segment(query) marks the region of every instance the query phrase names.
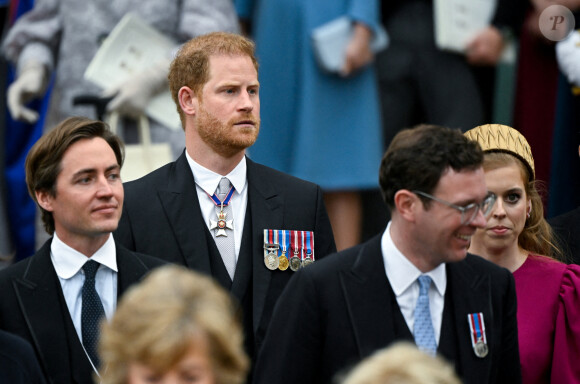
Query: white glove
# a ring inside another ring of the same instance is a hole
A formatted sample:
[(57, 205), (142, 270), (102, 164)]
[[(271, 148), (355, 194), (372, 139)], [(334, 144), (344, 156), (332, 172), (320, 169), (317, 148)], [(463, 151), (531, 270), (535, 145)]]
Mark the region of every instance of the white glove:
[(114, 112), (134, 118), (138, 118), (143, 112), (149, 103), (152, 97), (164, 90), (168, 83), (167, 78), (169, 67), (169, 60), (163, 60), (143, 70), (116, 86), (106, 89), (102, 95), (104, 97), (114, 97), (108, 104), (107, 109), (108, 112)]
[(47, 69), (44, 65), (36, 61), (32, 61), (25, 64), (22, 68), (16, 80), (8, 87), (7, 98), (8, 108), (13, 119), (29, 123), (33, 123), (37, 121), (39, 116), (37, 112), (31, 109), (26, 107), (26, 103), (43, 95), (46, 90), (48, 83)]
[(570, 83), (580, 87), (580, 31), (577, 30), (572, 33), (565, 39), (556, 43), (556, 51), (558, 64), (562, 72), (567, 78)]

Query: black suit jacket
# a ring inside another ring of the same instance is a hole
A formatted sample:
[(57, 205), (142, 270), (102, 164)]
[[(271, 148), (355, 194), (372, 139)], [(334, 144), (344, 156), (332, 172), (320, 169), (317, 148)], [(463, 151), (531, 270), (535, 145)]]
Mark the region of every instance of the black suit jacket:
[[(518, 34), (523, 23), (526, 9), (530, 6), (527, 0), (498, 0), (496, 8), (490, 24), (493, 25), (500, 29), (506, 27), (511, 29), (513, 33)], [(381, 16), (384, 23), (388, 22), (388, 20), (401, 6), (410, 1), (408, 0), (382, 0), (381, 5)], [(432, 3), (432, 0), (418, 0), (428, 3)]]
[[(283, 271), (269, 271), (264, 264), (263, 229), (281, 229), (314, 231), (315, 256), (317, 260), (328, 254), (336, 251), (332, 230), (322, 198), (321, 188), (316, 185), (247, 160), (248, 203), (241, 247), (234, 279), (230, 286), (222, 280), (218, 279), (242, 305), (244, 312), (244, 329), (247, 340), (253, 340), (252, 345), (246, 347), (250, 354), (258, 350), (268, 325), (275, 302), (293, 273), (290, 269)], [(130, 249), (152, 255), (215, 277), (218, 273), (216, 265), (223, 270), (223, 264), (211, 235), (202, 216), (193, 175), (184, 152), (177, 160), (137, 180), (125, 184), (125, 198), (123, 214), (118, 228), (114, 235), (116, 240)]]
[(10, 333), (0, 330), (0, 383), (21, 384), (45, 384), (46, 382), (43, 374), (33, 349), (29, 342), (20, 337)]
[[(19, 335), (30, 342), (34, 349), (43, 370), (47, 382), (56, 384), (69, 383), (93, 383), (92, 376), (93, 370), (75, 330), (67, 307), (59, 280), (50, 258), (50, 246), (52, 239), (49, 239), (36, 254), (12, 266), (0, 271), (0, 329)], [(152, 269), (163, 264), (162, 260), (128, 251), (120, 245), (116, 245), (118, 273), (118, 298), (132, 284), (137, 282)]]
[[(288, 285), (277, 305), (256, 366), (254, 383), (263, 384), (277, 383), (328, 384), (337, 373), (344, 372), (375, 351), (399, 340), (413, 341), (412, 335), (406, 324), (386, 275), (381, 250), (381, 237), (377, 236), (362, 245), (341, 252), (326, 260), (298, 272)], [(438, 353), (453, 362), (464, 383), (521, 383), (517, 333), (515, 284), (511, 273), (479, 257), (468, 254), (465, 260), (447, 265), (447, 287)], [(485, 358), (476, 357), (472, 347), (467, 314), (483, 312), (489, 353)]]

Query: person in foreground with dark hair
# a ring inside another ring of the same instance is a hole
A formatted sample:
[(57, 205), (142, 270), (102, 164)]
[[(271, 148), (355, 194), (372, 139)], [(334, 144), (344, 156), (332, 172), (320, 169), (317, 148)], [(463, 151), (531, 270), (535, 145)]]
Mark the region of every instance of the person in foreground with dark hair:
[(411, 341), (428, 354), (440, 355), (452, 363), (464, 383), (521, 383), (517, 331), (515, 283), (509, 271), (479, 257), (467, 253), (471, 238), (478, 228), (484, 227), (496, 197), (487, 191), (482, 165), (483, 155), (480, 146), (464, 137), (460, 131), (438, 126), (423, 125), (397, 133), (383, 158), (380, 170), (380, 186), (392, 218), (384, 233), (362, 244), (338, 253), (296, 274), (287, 286), (275, 308), (271, 322), (280, 327), (270, 327), (258, 358), (254, 384), (330, 383), (336, 374), (351, 367), (364, 358), (396, 341)]
[(116, 244), (111, 234), (117, 227), (123, 204), (124, 193), (120, 175), (124, 154), (123, 143), (102, 122), (74, 116), (65, 120), (41, 137), (31, 149), (25, 162), (27, 187), (31, 196), (40, 207), (46, 231), (52, 236), (35, 255), (0, 271), (0, 328), (23, 337), (32, 345), (43, 370), (47, 383), (92, 383), (92, 374), (100, 369), (96, 351), (99, 321), (104, 317), (110, 318), (115, 310), (118, 297), (130, 286), (155, 267), (165, 263), (161, 260), (131, 252)]

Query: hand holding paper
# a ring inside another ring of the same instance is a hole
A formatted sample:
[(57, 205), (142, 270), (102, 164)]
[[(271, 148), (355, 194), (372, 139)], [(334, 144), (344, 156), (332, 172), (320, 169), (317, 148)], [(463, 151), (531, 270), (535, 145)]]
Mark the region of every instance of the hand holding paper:
[(314, 29), (311, 36), (313, 47), (315, 57), (321, 68), (326, 71), (332, 73), (336, 73), (345, 76), (364, 66), (372, 61), (373, 54), (388, 47), (389, 40), (388, 36), (384, 28), (380, 27), (375, 31), (375, 36), (365, 25), (358, 23), (354, 23), (345, 15), (324, 24)]
[(25, 64), (20, 71), (19, 75), (15, 81), (8, 87), (7, 100), (8, 108), (13, 119), (29, 123), (33, 123), (37, 121), (39, 116), (37, 112), (26, 107), (26, 103), (43, 95), (48, 84), (46, 68), (40, 63), (33, 61)]
[(103, 97), (114, 96), (107, 106), (107, 111), (111, 112), (114, 111), (122, 115), (126, 115), (133, 118), (137, 118), (142, 115), (152, 98), (166, 88), (169, 64), (169, 60), (163, 60), (155, 64), (138, 72), (121, 83), (105, 90)]
[[(106, 94), (114, 94), (116, 99), (111, 102), (108, 110), (115, 110), (122, 114), (138, 115), (140, 111), (144, 110), (147, 116), (168, 128), (177, 130), (181, 129), (181, 123), (170, 94), (166, 78), (170, 62), (169, 54), (175, 48), (177, 44), (133, 14), (129, 13), (121, 20), (105, 40), (86, 70), (84, 77), (88, 80), (106, 90)], [(155, 63), (152, 68), (151, 63)]]

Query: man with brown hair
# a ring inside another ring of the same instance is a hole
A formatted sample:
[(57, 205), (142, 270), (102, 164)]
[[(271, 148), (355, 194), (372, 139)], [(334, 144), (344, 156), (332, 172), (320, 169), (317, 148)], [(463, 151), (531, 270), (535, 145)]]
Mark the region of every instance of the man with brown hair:
[[(177, 160), (137, 180), (125, 184), (126, 200), (119, 228), (115, 233), (116, 240), (131, 249), (153, 255), (212, 276), (236, 298), (242, 310), (247, 353), (251, 356), (258, 350), (269, 322), (275, 304), (283, 289), (294, 273), (288, 266), (287, 257), (291, 248), (305, 257), (308, 246), (316, 260), (336, 250), (320, 187), (253, 162), (246, 155), (246, 149), (255, 142), (260, 128), (260, 109), (258, 69), (253, 42), (239, 35), (218, 32), (198, 37), (184, 44), (171, 65), (169, 77), (170, 89), (180, 115), (186, 139), (186, 150)], [(310, 241), (307, 246), (301, 241), (289, 248), (281, 238), (290, 232), (304, 234)], [(281, 234), (279, 239), (266, 240), (264, 232)], [(278, 257), (287, 263), (277, 264)], [(280, 150), (293, 150), (289, 147)]]
[(422, 350), (431, 355), (439, 354), (452, 362), (463, 383), (521, 383), (517, 332), (515, 282), (510, 272), (467, 252), (471, 236), (484, 225), (496, 198), (487, 191), (482, 165), (483, 155), (480, 146), (464, 137), (459, 130), (427, 125), (398, 132), (382, 160), (379, 177), (382, 193), (392, 218), (384, 233), (360, 245), (341, 252), (297, 273), (287, 286), (272, 317), (272, 324), (283, 324), (283, 331), (270, 327), (256, 364), (255, 384), (326, 384), (332, 382), (333, 376), (376, 351), (398, 341), (414, 342)]
[(31, 148), (26, 160), (26, 179), (29, 193), (40, 208), (45, 229), (52, 236), (36, 254), (0, 272), (0, 328), (23, 337), (32, 344), (47, 381), (51, 383), (92, 383), (93, 372), (98, 373), (99, 365), (96, 349), (99, 322), (103, 317), (110, 318), (115, 310), (118, 297), (129, 287), (154, 267), (164, 264), (161, 260), (131, 252), (116, 243), (110, 233), (117, 228), (123, 205), (124, 194), (120, 173), (124, 155), (122, 142), (102, 122), (81, 118), (69, 118), (47, 133)]

